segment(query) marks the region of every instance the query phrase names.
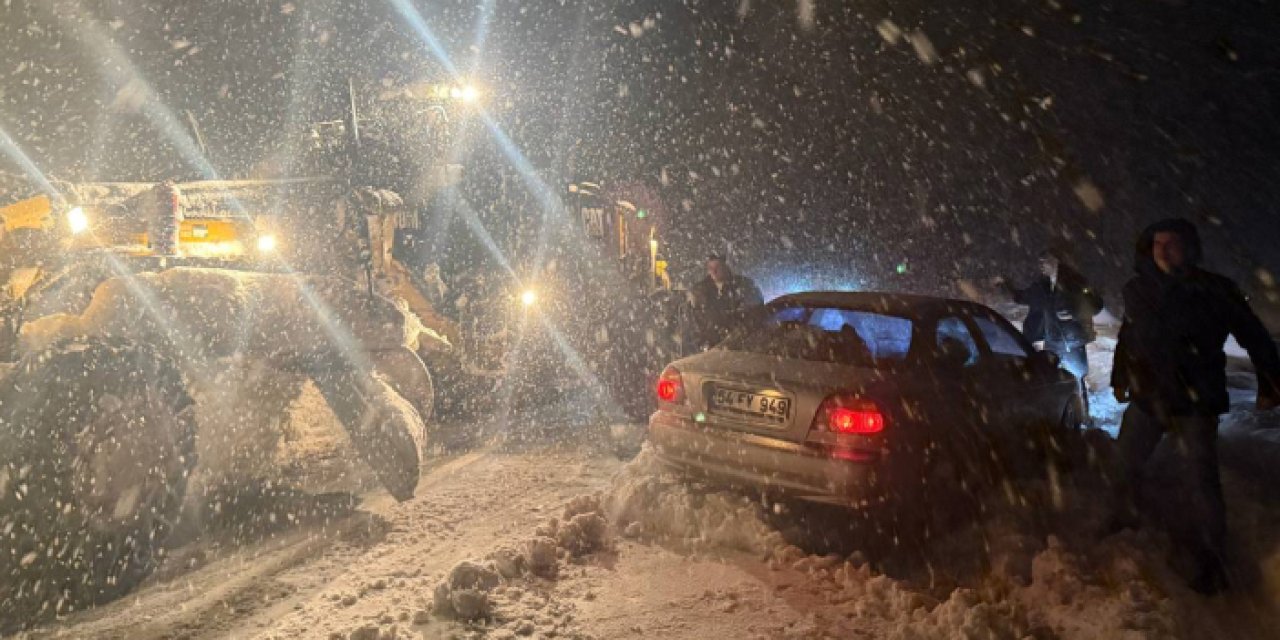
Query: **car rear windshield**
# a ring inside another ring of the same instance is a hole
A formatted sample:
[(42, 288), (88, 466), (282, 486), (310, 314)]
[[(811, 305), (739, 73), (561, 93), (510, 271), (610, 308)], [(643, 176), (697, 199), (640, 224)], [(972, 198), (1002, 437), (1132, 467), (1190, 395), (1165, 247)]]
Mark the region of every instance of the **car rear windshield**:
[(827, 307), (788, 306), (779, 308), (765, 308), (753, 316), (721, 346), (726, 349), (777, 356), (785, 358), (860, 366), (887, 366), (904, 361), (910, 349), (913, 333), (913, 321), (907, 318), (869, 311)]

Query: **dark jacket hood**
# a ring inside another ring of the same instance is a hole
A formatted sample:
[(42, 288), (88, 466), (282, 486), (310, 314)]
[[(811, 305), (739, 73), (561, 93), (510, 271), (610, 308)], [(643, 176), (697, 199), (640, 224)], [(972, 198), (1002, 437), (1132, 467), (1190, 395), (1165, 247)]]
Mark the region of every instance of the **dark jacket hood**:
[(1194, 224), (1186, 219), (1178, 218), (1168, 218), (1152, 224), (1142, 231), (1138, 238), (1135, 255), (1135, 272), (1144, 275), (1163, 275), (1155, 263), (1153, 257), (1154, 236), (1161, 232), (1175, 232), (1182, 238), (1186, 253), (1186, 265), (1193, 268), (1199, 266), (1203, 255), (1200, 237)]

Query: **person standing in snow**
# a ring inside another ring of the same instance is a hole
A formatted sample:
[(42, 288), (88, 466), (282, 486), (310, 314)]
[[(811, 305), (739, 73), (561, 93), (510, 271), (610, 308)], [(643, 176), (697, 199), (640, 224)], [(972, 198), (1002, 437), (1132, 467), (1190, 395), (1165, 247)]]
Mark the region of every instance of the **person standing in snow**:
[(751, 278), (733, 273), (722, 256), (712, 254), (706, 261), (707, 276), (691, 289), (693, 311), (702, 345), (711, 346), (724, 340), (730, 331), (744, 319), (748, 310), (763, 304), (761, 291)]
[(1064, 251), (1048, 249), (1039, 256), (1040, 276), (1025, 288), (1013, 288), (1002, 278), (1001, 282), (1017, 303), (1027, 305), (1029, 309), (1023, 328), (1024, 335), (1038, 348), (1058, 355), (1062, 367), (1074, 375), (1083, 384), (1089, 369), (1086, 346), (1096, 338), (1092, 318), (1103, 308), (1102, 296), (1091, 287), (1083, 275), (1071, 266)]
[(1246, 349), (1255, 367), (1258, 384), (1257, 409), (1266, 410), (1280, 406), (1280, 357), (1269, 333), (1232, 280), (1199, 268), (1203, 250), (1194, 224), (1182, 219), (1168, 219), (1151, 225), (1138, 237), (1134, 276), (1124, 287), (1124, 317), (1115, 354), (1112, 384), (1117, 401), (1130, 403), (1123, 417), (1118, 442), (1122, 465), (1121, 505), (1115, 525), (1133, 522), (1144, 466), (1164, 435), (1174, 438), (1182, 476), (1191, 484), (1183, 495), (1189, 503), (1176, 510), (1182, 520), (1175, 527), (1197, 566), (1191, 587), (1210, 594), (1228, 587), (1222, 561), (1226, 531), (1225, 508), (1219, 474), (1216, 446), (1218, 416), (1229, 409), (1224, 344), (1230, 334)]

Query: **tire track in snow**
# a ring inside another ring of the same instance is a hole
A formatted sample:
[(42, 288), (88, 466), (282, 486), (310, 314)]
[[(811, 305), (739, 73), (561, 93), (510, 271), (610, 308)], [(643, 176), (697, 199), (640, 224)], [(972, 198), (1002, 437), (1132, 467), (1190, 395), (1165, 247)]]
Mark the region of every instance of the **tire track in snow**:
[[(372, 536), (375, 547), (382, 524), (399, 506), (381, 491), (364, 495), (359, 510), (326, 526), (305, 526), (283, 532), (271, 540), (241, 547), (196, 569), (147, 586), (119, 600), (89, 612), (68, 618), (63, 624), (30, 633), (31, 638), (114, 638), (144, 640), (167, 638), (239, 637), (226, 627), (235, 627), (238, 619), (273, 611), (306, 595), (290, 585), (276, 580), (277, 576), (321, 558), (340, 541)], [(420, 480), (419, 495), (451, 479), (487, 457), (494, 447), (487, 447), (458, 457), (428, 471)], [(265, 605), (266, 611), (256, 611)]]
[[(384, 542), (352, 557), (342, 553), (332, 573), (332, 579), (294, 600), (292, 610), (281, 612), (282, 605), (243, 621), (228, 637), (283, 638), (326, 638), (335, 633), (344, 634), (367, 624), (398, 624), (404, 633), (412, 626), (414, 638), (430, 628), (432, 638), (453, 624), (433, 619), (425, 628), (409, 624), (417, 612), (426, 611), (436, 585), (446, 572), (462, 560), (480, 558), (500, 545), (531, 537), (534, 527), (551, 515), (558, 515), (560, 503), (573, 496), (602, 487), (617, 461), (591, 458), (581, 453), (558, 453), (533, 450), (519, 453), (490, 453), (473, 464), (442, 474), (442, 481), (423, 490), (419, 498), (404, 504), (392, 520), (392, 532)], [(427, 527), (438, 524), (441, 530), (433, 534)]]

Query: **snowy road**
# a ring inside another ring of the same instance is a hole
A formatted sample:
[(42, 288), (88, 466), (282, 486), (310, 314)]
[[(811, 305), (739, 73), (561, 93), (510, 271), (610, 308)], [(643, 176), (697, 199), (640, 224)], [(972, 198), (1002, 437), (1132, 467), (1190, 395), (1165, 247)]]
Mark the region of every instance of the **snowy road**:
[[(1202, 602), (1157, 568), (1143, 548), (1151, 539), (1126, 533), (1086, 551), (1078, 541), (1052, 542), (1013, 513), (993, 513), (985, 522), (940, 539), (930, 566), (845, 551), (828, 555), (821, 534), (840, 520), (830, 514), (775, 513), (737, 494), (686, 483), (663, 472), (646, 453), (626, 466), (600, 447), (568, 448), (536, 444), (496, 445), (433, 459), (414, 500), (399, 504), (375, 491), (354, 512), (341, 510), (269, 533), (243, 546), (219, 545), (220, 535), (180, 548), (152, 583), (123, 600), (33, 633), (34, 638), (423, 638), (483, 637), (704, 638), (712, 636), (754, 638), (1021, 638), (1038, 629), (1043, 638), (1267, 637), (1255, 621), (1266, 619), (1265, 600), (1278, 593), (1265, 577), (1253, 596)], [(611, 548), (579, 558), (564, 557), (556, 577), (527, 576), (504, 582), (491, 593), (493, 616), (488, 623), (470, 624), (432, 614), (433, 589), (459, 561), (485, 558), (501, 546), (518, 548), (575, 496), (604, 494), (614, 526)], [(1234, 524), (1261, 519), (1274, 531), (1277, 511), (1258, 502), (1257, 490), (1232, 484)], [(1249, 538), (1250, 551), (1266, 555), (1275, 539)], [(1062, 522), (1051, 525), (1061, 536), (1080, 531)]]
[[(288, 529), (238, 549), (219, 549), (216, 540), (180, 549), (170, 564), (195, 564), (193, 570), (163, 572), (153, 583), (125, 599), (32, 636), (37, 637), (162, 638), (328, 637), (384, 620), (408, 630), (414, 616), (430, 607), (432, 590), (444, 572), (458, 562), (479, 555), (504, 540), (533, 527), (572, 496), (600, 489), (620, 464), (612, 456), (572, 454), (543, 449), (513, 452), (489, 448), (433, 460), (414, 500), (399, 504), (379, 493), (368, 496), (357, 511)], [(446, 631), (434, 623), (422, 629)]]
[[(689, 482), (664, 470), (647, 451), (625, 465), (612, 455), (603, 423), (588, 410), (529, 417), (518, 428), (462, 424), (486, 440), (428, 459), (416, 498), (398, 504), (379, 489), (366, 489), (358, 506), (342, 498), (286, 493), (244, 504), (248, 518), (227, 518), (176, 550), (149, 583), (126, 598), (34, 631), (32, 638), (302, 638), (370, 640), (397, 638), (961, 638), (1060, 639), (1269, 638), (1280, 621), (1280, 506), (1274, 494), (1280, 413), (1256, 414), (1242, 407), (1224, 421), (1222, 450), (1239, 589), (1230, 596), (1206, 599), (1191, 593), (1167, 565), (1168, 541), (1148, 531), (1098, 536), (1105, 487), (1089, 472), (1068, 478), (1060, 488), (1028, 487), (1014, 500), (994, 500), (977, 522), (959, 522), (921, 549), (901, 549), (872, 527), (851, 521), (847, 513), (814, 507), (765, 505), (742, 494)], [(435, 591), (462, 561), (495, 562), (507, 548), (531, 563), (533, 538), (550, 541), (558, 571), (515, 571), (487, 588), (489, 618), (469, 623), (441, 613)], [(574, 552), (565, 507), (581, 496), (598, 496), (597, 511), (609, 524), (595, 547)], [(1094, 404), (1104, 427), (1114, 425), (1117, 406)], [(1104, 339), (1095, 355), (1095, 375), (1109, 366)]]

